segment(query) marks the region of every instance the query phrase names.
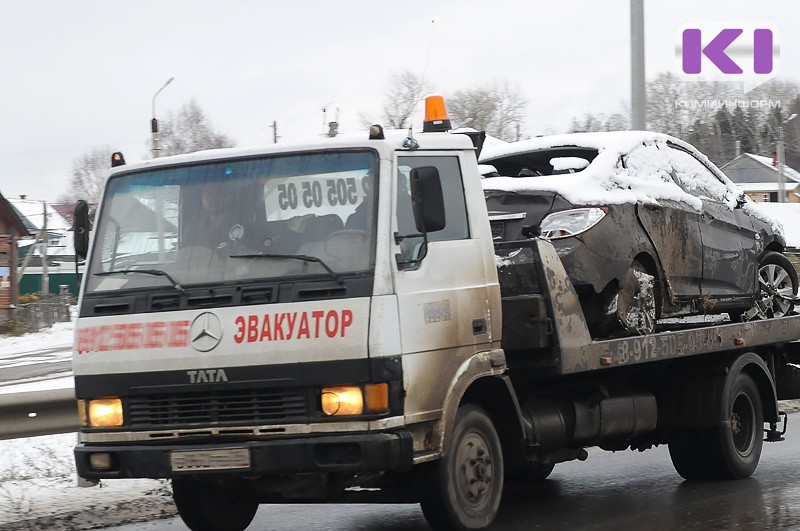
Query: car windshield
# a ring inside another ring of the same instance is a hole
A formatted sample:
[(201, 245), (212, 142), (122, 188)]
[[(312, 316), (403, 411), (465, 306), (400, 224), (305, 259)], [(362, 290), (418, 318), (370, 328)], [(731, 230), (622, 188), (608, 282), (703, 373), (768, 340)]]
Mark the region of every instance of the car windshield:
[(377, 157), (373, 151), (359, 150), (290, 155), (208, 162), (121, 174), (110, 178), (97, 224), (86, 291), (158, 287), (282, 277), (333, 276), (371, 271), (374, 267), (375, 213), (377, 182)]

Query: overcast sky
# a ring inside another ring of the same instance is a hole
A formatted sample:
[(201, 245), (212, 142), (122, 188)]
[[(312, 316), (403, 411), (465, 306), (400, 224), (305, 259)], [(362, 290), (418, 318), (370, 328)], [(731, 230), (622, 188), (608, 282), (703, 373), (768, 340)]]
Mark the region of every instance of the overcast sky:
[[(322, 132), (322, 107), (328, 105), (330, 121), (338, 106), (341, 131), (360, 129), (360, 112), (378, 121), (388, 74), (407, 69), (424, 76), (436, 92), (444, 94), (497, 81), (514, 84), (529, 100), (525, 135), (565, 132), (572, 118), (588, 112), (622, 113), (630, 100), (629, 0), (536, 2), (529, 0), (430, 0), (426, 2), (338, 1), (43, 1), (5, 2), (0, 20), (0, 109), (0, 191), (6, 198), (26, 194), (29, 198), (53, 201), (67, 190), (73, 162), (94, 147), (107, 146), (123, 151), (130, 162), (147, 156), (152, 96), (170, 76), (176, 79), (157, 97), (157, 115), (163, 117), (194, 97), (216, 129), (233, 138), (239, 146), (272, 142), (271, 122), (277, 121), (279, 135), (285, 139)], [(689, 21), (767, 21), (780, 30), (781, 60), (779, 78), (800, 80), (800, 4), (795, 0), (645, 1), (646, 68), (648, 78), (659, 71), (674, 71), (676, 30)]]

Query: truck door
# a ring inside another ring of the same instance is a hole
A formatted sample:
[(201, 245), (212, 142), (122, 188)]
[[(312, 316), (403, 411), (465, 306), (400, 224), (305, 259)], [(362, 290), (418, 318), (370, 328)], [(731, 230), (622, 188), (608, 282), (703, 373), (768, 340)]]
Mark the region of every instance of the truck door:
[[(409, 183), (411, 169), (431, 165), (438, 169), (443, 191), (445, 211), (445, 227), (440, 231), (428, 233), (427, 252), (422, 261), (414, 265), (403, 263), (420, 256), (422, 239), (418, 237), (404, 238), (394, 245), (393, 272), (397, 296), (404, 370), (408, 384), (421, 387), (416, 393), (407, 388), (406, 413), (430, 411), (428, 407), (440, 407), (450, 379), (465, 358), (482, 349), (488, 350), (491, 343), (491, 314), (489, 310), (491, 275), (487, 276), (485, 258), (487, 240), (491, 241), (486, 216), (484, 199), (477, 177), (468, 186), (476, 188), (467, 197), (462, 171), (465, 154), (426, 152), (411, 156), (401, 155), (397, 157), (393, 231), (400, 236), (416, 234)], [(469, 209), (481, 210), (484, 223), (478, 228), (481, 213)]]

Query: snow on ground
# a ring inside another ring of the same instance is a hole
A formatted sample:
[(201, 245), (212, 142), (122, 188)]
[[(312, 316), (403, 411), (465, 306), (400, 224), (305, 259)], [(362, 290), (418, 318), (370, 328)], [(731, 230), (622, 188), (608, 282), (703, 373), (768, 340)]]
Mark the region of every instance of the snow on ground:
[[(73, 342), (73, 321), (69, 322), (57, 323), (50, 327), (39, 332), (27, 334), (20, 336), (0, 336), (0, 358), (5, 358), (15, 354), (60, 348), (71, 350)], [(73, 306), (73, 320), (75, 311)]]
[[(128, 522), (148, 520), (175, 515), (175, 510), (168, 481), (140, 479), (105, 480), (94, 486), (79, 488), (74, 464), (73, 451), (78, 436), (72, 433), (0, 441), (0, 529), (7, 530), (39, 529), (58, 530), (94, 529)], [(4, 361), (3, 367), (38, 363), (39, 351), (61, 349), (58, 355), (67, 360), (71, 354), (73, 322), (59, 323), (48, 329), (18, 337), (0, 336), (0, 360)], [(64, 377), (62, 372), (58, 377), (0, 386), (0, 394), (73, 387), (72, 376)]]
[(176, 514), (168, 482), (164, 480), (133, 479), (105, 480), (94, 486), (78, 487), (72, 452), (77, 439), (76, 434), (62, 434), (0, 441), (0, 529), (7, 530), (30, 529), (71, 530), (94, 529), (128, 522), (155, 519)]
[(800, 248), (800, 204), (796, 203), (758, 203), (758, 207), (780, 221), (783, 226), (787, 245), (791, 247)]

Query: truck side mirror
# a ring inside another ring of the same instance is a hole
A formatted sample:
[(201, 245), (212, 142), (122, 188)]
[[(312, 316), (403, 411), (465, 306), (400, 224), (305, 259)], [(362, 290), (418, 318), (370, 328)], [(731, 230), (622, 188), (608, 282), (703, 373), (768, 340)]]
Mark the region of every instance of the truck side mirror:
[(445, 213), (441, 183), (438, 169), (432, 165), (411, 169), (410, 181), (412, 204), (417, 231), (424, 234), (441, 230), (445, 227)]
[(76, 258), (86, 258), (88, 253), (90, 224), (89, 215), (89, 208), (88, 203), (84, 200), (78, 200), (74, 208), (73, 215), (74, 246)]

